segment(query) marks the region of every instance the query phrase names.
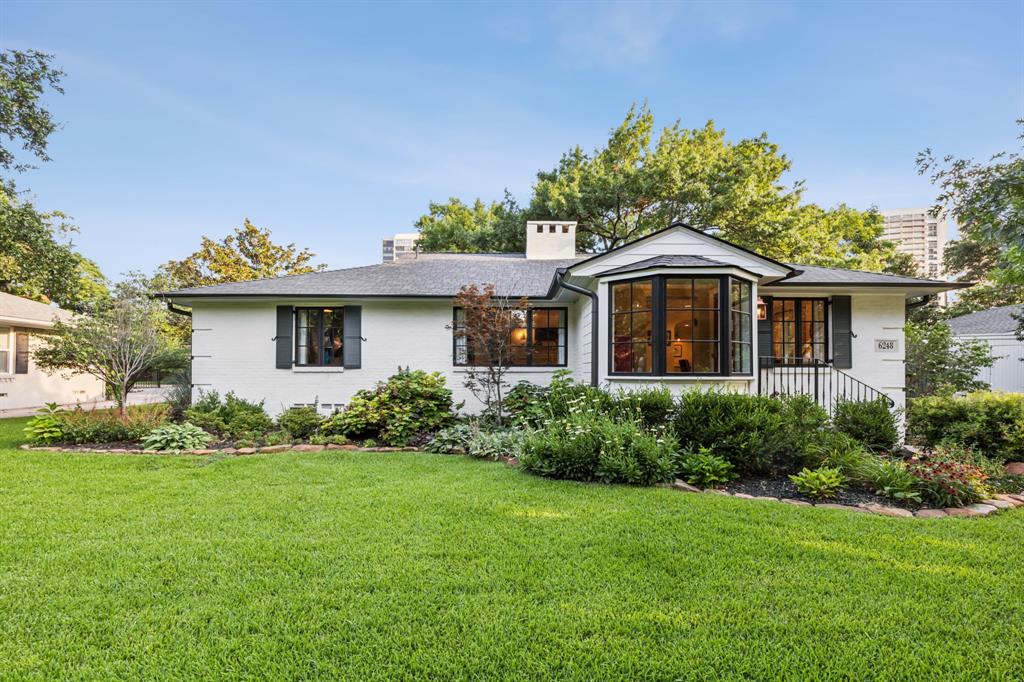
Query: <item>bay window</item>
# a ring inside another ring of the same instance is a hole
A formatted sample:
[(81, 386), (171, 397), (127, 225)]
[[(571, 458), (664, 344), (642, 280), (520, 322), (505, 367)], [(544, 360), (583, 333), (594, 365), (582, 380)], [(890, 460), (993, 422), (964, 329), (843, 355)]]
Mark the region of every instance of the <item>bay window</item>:
[(655, 376), (752, 374), (752, 287), (749, 282), (724, 275), (687, 276), (659, 276), (610, 284), (611, 306), (610, 370), (614, 374), (651, 375)]

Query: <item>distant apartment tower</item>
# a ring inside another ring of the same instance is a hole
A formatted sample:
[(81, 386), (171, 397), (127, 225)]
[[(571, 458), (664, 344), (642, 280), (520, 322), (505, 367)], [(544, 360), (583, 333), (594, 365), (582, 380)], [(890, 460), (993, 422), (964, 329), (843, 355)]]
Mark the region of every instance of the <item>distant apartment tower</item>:
[(383, 262), (392, 262), (402, 255), (413, 251), (416, 243), (420, 237), (420, 233), (398, 233), (392, 238), (383, 240), (382, 258)]
[(883, 237), (896, 243), (898, 252), (910, 254), (920, 273), (924, 276), (937, 279), (943, 277), (943, 256), (948, 237), (948, 223), (944, 216), (933, 217), (927, 208), (904, 208), (879, 211), (883, 218)]

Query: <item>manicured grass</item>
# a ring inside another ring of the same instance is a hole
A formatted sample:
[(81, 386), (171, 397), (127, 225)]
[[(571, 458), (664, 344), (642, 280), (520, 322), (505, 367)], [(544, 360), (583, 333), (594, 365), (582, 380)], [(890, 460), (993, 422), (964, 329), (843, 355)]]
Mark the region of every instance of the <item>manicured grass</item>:
[(440, 679), (1020, 679), (1024, 666), (1024, 513), (1016, 511), (985, 519), (904, 520), (672, 491), (556, 482), (530, 477), (500, 464), (416, 453), (291, 453), (226, 459), (29, 453), (13, 449), (23, 420), (0, 421), (0, 677), (50, 679), (255, 678)]

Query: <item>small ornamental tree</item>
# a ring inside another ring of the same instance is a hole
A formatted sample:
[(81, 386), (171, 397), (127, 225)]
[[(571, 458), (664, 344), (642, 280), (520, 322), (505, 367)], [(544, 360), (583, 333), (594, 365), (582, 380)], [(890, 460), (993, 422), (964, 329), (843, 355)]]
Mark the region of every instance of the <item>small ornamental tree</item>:
[(44, 345), (35, 351), (34, 358), (39, 367), (51, 374), (59, 371), (88, 374), (102, 380), (117, 403), (119, 413), (123, 416), (128, 393), (148, 369), (161, 363), (165, 355), (174, 350), (167, 347), (163, 335), (159, 333), (160, 315), (158, 308), (150, 301), (133, 298), (118, 298), (95, 306), (89, 314), (76, 316), (70, 323), (57, 320), (51, 333), (43, 336)]
[(906, 338), (906, 378), (907, 396), (911, 398), (932, 395), (950, 395), (957, 392), (969, 392), (989, 389), (989, 384), (975, 378), (980, 369), (993, 366), (994, 361), (989, 344), (981, 339), (955, 339), (946, 323), (918, 324), (909, 321), (905, 328)]
[(498, 425), (502, 425), (504, 400), (508, 392), (508, 386), (505, 376), (516, 357), (527, 352), (526, 335), (526, 319), (529, 306), (527, 299), (514, 300), (497, 294), (494, 284), (487, 284), (482, 287), (473, 284), (463, 286), (453, 302), (457, 310), (456, 321), (452, 327), (456, 341), (456, 364), (466, 365), (466, 378), (463, 384), (479, 400), (484, 404), (488, 413), (493, 415)]

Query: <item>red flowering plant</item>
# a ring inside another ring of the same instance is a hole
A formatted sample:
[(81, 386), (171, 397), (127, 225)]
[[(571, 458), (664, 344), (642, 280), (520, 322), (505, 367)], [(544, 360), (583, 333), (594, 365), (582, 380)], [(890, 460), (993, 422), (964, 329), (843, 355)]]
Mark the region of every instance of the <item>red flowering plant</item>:
[(918, 479), (920, 492), (927, 502), (940, 507), (958, 507), (975, 503), (988, 497), (990, 492), (986, 486), (987, 474), (973, 462), (951, 456), (942, 450), (907, 459), (907, 471)]

